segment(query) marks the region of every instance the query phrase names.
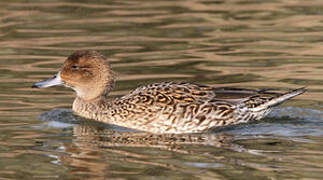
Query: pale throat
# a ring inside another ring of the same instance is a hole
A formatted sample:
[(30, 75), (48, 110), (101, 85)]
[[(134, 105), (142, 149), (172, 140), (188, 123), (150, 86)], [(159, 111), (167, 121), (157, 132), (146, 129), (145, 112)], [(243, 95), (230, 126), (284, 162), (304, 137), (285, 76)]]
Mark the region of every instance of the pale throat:
[(87, 87), (79, 88), (74, 87), (72, 88), (76, 93), (77, 97), (85, 101), (95, 101), (99, 99), (104, 98), (107, 96), (108, 96), (109, 91), (106, 91), (106, 87), (104, 86), (91, 86)]
[(108, 98), (104, 95), (101, 94), (101, 95), (96, 98), (89, 100), (85, 100), (78, 96), (75, 99), (72, 106), (73, 112), (80, 116), (91, 119), (95, 119), (101, 121), (99, 120), (103, 117), (107, 118), (109, 113), (108, 113), (112, 106), (113, 102), (110, 102)]
[[(84, 116), (90, 118), (95, 118), (93, 117), (92, 117), (94, 113), (92, 112), (99, 112), (99, 111), (108, 107), (110, 103), (108, 101), (108, 97), (109, 93), (112, 89), (114, 86), (115, 80), (112, 72), (110, 71), (111, 72), (105, 74), (97, 79), (93, 79), (92, 83), (80, 84), (71, 87), (76, 93), (77, 96), (74, 101), (73, 106), (73, 111), (74, 111), (82, 116)], [(88, 113), (91, 112), (90, 114)]]
[(76, 93), (77, 97), (78, 97), (86, 101), (93, 101), (102, 98), (107, 98), (107, 97), (114, 86), (115, 81), (113, 75), (114, 74), (110, 71), (111, 72), (101, 74), (101, 76), (99, 76), (93, 79), (89, 82), (76, 85), (73, 87), (72, 88)]

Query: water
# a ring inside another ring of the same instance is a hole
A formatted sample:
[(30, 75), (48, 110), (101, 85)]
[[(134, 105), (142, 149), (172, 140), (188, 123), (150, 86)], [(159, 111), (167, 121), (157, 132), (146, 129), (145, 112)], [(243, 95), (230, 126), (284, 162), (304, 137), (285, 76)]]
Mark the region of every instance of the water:
[[(135, 1), (70, 1), (56, 0), (42, 1), (13, 0), (0, 2), (0, 147), (0, 179), (167, 179), (323, 179), (323, 172), (323, 37), (323, 2), (318, 0), (267, 1), (251, 0), (212, 1), (206, 0), (178, 1)], [(261, 122), (216, 129), (204, 134), (176, 136), (160, 136), (141, 133), (135, 133), (123, 128), (96, 123), (74, 116), (70, 110), (74, 95), (70, 89), (59, 87), (47, 89), (30, 89), (32, 83), (52, 76), (58, 69), (66, 56), (79, 49), (92, 49), (100, 51), (107, 56), (118, 75), (116, 89), (110, 94), (114, 97), (120, 96), (140, 85), (158, 81), (175, 80), (197, 82), (202, 84), (244, 87), (273, 88), (284, 90), (306, 86), (309, 92), (277, 108), (270, 116)]]

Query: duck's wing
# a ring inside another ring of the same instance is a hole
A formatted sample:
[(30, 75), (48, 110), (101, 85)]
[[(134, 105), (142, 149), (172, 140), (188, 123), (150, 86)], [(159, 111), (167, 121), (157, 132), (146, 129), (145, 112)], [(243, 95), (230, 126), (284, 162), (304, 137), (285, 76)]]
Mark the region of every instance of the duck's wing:
[(200, 132), (211, 127), (222, 126), (231, 124), (235, 124), (252, 120), (259, 119), (268, 113), (271, 107), (279, 104), (287, 100), (304, 92), (304, 88), (285, 93), (278, 93), (263, 89), (259, 90), (224, 87), (219, 87), (215, 88), (211, 87), (188, 83), (178, 83), (166, 82), (152, 84), (138, 88), (127, 95), (122, 97), (118, 100), (114, 101), (114, 109), (110, 117), (118, 116), (118, 124), (122, 123), (122, 119), (132, 119), (133, 121), (128, 121), (123, 125), (129, 127), (157, 133), (181, 133)]
[(248, 112), (262, 112), (267, 111), (269, 112), (272, 107), (277, 106), (294, 97), (303, 94), (306, 90), (305, 86), (301, 88), (282, 93), (274, 92), (269, 89), (252, 90), (250, 89), (228, 88), (216, 88), (214, 91), (217, 96), (213, 101), (226, 101), (237, 106), (241, 110), (245, 109), (247, 113)]
[[(140, 87), (130, 93), (121, 99), (131, 99), (136, 98), (138, 103), (146, 103), (145, 99), (147, 98), (154, 102), (151, 104), (160, 103), (169, 104), (167, 105), (182, 103), (191, 103), (204, 102), (213, 99), (215, 96), (215, 94), (212, 87), (199, 85), (190, 83), (165, 82), (160, 83), (156, 83), (145, 86)], [(140, 97), (142, 97), (140, 101)]]
[(261, 89), (257, 90), (251, 89), (246, 89), (226, 87), (222, 87), (220, 88), (216, 88), (214, 89), (215, 97), (215, 101), (219, 100), (220, 101), (226, 101), (247, 106), (251, 110), (256, 110), (256, 111), (270, 108), (274, 106), (276, 106), (288, 100), (305, 92), (306, 90), (304, 87), (283, 93), (273, 92), (272, 89)]
[[(249, 100), (256, 100), (260, 101), (262, 100), (267, 101), (281, 96), (287, 93), (272, 92), (272, 89), (248, 89), (244, 88), (224, 87), (213, 87), (201, 85), (191, 83), (165, 82), (160, 83), (156, 83), (145, 86), (138, 88), (122, 98), (127, 98), (140, 97), (144, 100), (147, 95), (149, 99), (159, 102), (178, 103), (185, 102), (190, 103), (194, 102), (219, 101), (225, 101), (230, 102), (235, 104), (241, 102), (245, 102)], [(138, 98), (138, 103), (142, 102)], [(300, 91), (304, 91), (304, 87)]]
[(186, 103), (190, 103), (221, 102), (225, 102), (229, 103), (233, 105), (242, 103), (247, 105), (251, 107), (256, 107), (267, 102), (272, 101), (270, 106), (277, 105), (293, 97), (302, 94), (307, 90), (305, 88), (301, 88), (284, 93), (274, 92), (273, 89), (248, 89), (244, 88), (224, 87), (212, 87), (208, 86), (189, 83), (167, 82), (161, 83), (156, 83), (145, 86), (138, 88), (126, 96), (123, 97), (127, 99), (136, 97), (138, 103), (145, 103), (149, 100), (156, 102), (168, 104)]
[(277, 97), (282, 95), (282, 93), (275, 92), (271, 91), (273, 89), (248, 89), (242, 88), (224, 87), (213, 88), (213, 92), (215, 96), (214, 100), (222, 100), (236, 103), (246, 101), (246, 100), (258, 97), (261, 98), (261, 97), (264, 98), (266, 97), (270, 99), (271, 98)]

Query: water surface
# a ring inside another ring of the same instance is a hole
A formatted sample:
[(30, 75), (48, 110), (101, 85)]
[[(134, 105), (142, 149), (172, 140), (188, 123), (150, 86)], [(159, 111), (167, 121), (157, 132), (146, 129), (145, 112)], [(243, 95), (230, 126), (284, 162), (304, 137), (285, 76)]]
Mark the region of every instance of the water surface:
[[(0, 3), (0, 179), (186, 179), (323, 179), (323, 161), (323, 6), (323, 2), (318, 0), (284, 0), (267, 1), (251, 0), (235, 0), (223, 1), (219, 0), (165, 1), (132, 0), (126, 1), (70, 1), (56, 0), (42, 1), (13, 0)], [(91, 49), (99, 51), (107, 56), (118, 76), (118, 80), (115, 90), (111, 93), (112, 97), (120, 96), (141, 85), (156, 82), (173, 80), (194, 82), (202, 84), (256, 88), (273, 88), (283, 90), (307, 86), (308, 92), (282, 105), (261, 122), (216, 129), (204, 134), (158, 136), (142, 133), (135, 133), (125, 129), (93, 122), (74, 116), (70, 110), (75, 94), (69, 89), (58, 87), (47, 89), (30, 89), (32, 83), (49, 77), (55, 74), (66, 57), (74, 51), (82, 49)]]

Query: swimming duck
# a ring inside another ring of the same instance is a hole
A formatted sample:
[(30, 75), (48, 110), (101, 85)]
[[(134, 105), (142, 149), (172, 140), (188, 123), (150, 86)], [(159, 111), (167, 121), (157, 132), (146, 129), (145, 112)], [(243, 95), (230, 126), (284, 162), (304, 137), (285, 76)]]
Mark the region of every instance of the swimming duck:
[(60, 70), (53, 78), (32, 84), (33, 88), (45, 88), (58, 85), (61, 85), (72, 88), (76, 93), (76, 97), (73, 103), (73, 111), (78, 115), (102, 122), (153, 133), (157, 134), (170, 133), (199, 133), (214, 127), (245, 123), (250, 121), (259, 120), (265, 116), (271, 111), (272, 107), (279, 105), (285, 101), (305, 92), (305, 88), (302, 88), (283, 93), (270, 92), (269, 90), (259, 90), (225, 87), (213, 87), (183, 82), (166, 82), (150, 84), (136, 89), (128, 94), (113, 100), (108, 99), (109, 92), (113, 89), (115, 81), (115, 76), (106, 58), (101, 54), (95, 51), (89, 50), (83, 50), (75, 52), (68, 57)]

